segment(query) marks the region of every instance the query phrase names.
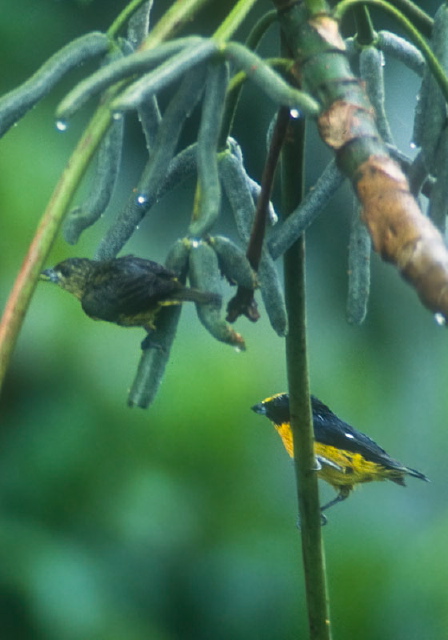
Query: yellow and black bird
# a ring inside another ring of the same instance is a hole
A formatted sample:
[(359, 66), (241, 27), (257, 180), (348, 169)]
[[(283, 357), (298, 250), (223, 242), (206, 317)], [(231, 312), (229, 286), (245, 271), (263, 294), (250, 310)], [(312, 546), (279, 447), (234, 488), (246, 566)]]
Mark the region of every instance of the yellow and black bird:
[[(323, 403), (312, 395), (311, 400), (315, 441), (314, 448), (316, 460), (318, 465), (317, 472), (319, 477), (331, 485), (338, 493), (337, 497), (322, 507), (321, 512), (347, 498), (356, 484), (374, 481), (390, 480), (405, 487), (405, 476), (409, 475), (428, 482), (427, 477), (420, 472), (405, 466), (390, 456), (370, 438), (340, 419)], [(266, 416), (273, 424), (280, 436), (287, 451), (292, 458), (294, 454), (290, 421), (289, 396), (285, 393), (280, 393), (266, 399), (252, 407), (253, 411)]]
[(93, 260), (85, 258), (69, 258), (42, 272), (41, 279), (52, 282), (71, 293), (80, 300), (84, 312), (90, 317), (96, 320), (103, 320), (127, 327), (141, 326), (149, 332), (155, 328), (155, 320), (158, 313), (163, 306), (182, 304), (185, 300), (201, 304), (221, 305), (221, 297), (214, 293), (186, 287), (178, 279), (177, 274), (156, 262), (128, 255), (123, 257), (106, 260)]

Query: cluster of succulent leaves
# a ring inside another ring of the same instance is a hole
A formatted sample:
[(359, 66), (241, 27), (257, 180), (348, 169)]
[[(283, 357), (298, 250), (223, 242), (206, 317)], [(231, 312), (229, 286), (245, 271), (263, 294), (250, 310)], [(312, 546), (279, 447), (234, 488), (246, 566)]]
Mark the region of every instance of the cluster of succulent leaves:
[[(197, 288), (219, 292), (221, 276), (246, 289), (260, 288), (268, 318), (279, 336), (287, 334), (287, 320), (283, 293), (275, 262), (313, 222), (345, 179), (333, 160), (296, 210), (279, 223), (272, 204), (269, 211), (271, 227), (263, 245), (261, 263), (254, 265), (245, 257), (261, 187), (246, 171), (242, 149), (230, 135), (233, 117), (244, 81), (253, 81), (274, 105), (290, 108), (293, 117), (316, 116), (320, 106), (312, 96), (293, 87), (291, 59), (262, 60), (254, 51), (267, 29), (275, 22), (276, 12), (270, 12), (255, 26), (245, 45), (216, 37), (182, 36), (146, 48), (152, 1), (138, 4), (129, 21), (127, 37), (117, 37), (116, 33), (90, 33), (72, 42), (49, 59), (28, 81), (0, 99), (0, 136), (50, 91), (63, 75), (90, 57), (101, 60), (100, 68), (74, 87), (57, 108), (56, 120), (61, 131), (86, 102), (95, 97), (109, 104), (113, 119), (97, 151), (93, 190), (86, 200), (67, 214), (63, 230), (66, 241), (74, 245), (84, 230), (96, 222), (109, 205), (120, 168), (124, 122), (127, 112), (137, 112), (148, 149), (148, 161), (123, 210), (119, 211), (99, 244), (95, 259), (109, 259), (117, 256), (152, 206), (187, 178), (196, 176), (197, 184), (190, 225), (179, 233), (180, 238), (168, 252), (166, 265)], [(357, 37), (347, 40), (347, 54), (364, 82), (376, 114), (379, 132), (409, 177), (414, 194), (430, 193), (430, 214), (439, 227), (445, 226), (448, 181), (444, 174), (448, 167), (445, 122), (445, 101), (419, 50), (406, 40), (387, 31), (373, 32), (371, 42), (361, 45)], [(418, 105), (414, 141), (421, 149), (415, 160), (408, 159), (395, 146), (384, 107), (383, 56), (394, 56), (424, 79)], [(147, 406), (154, 398), (162, 377), (179, 320), (180, 306), (162, 309), (150, 347), (144, 351), (129, 399), (130, 405)], [(365, 317), (369, 292), (371, 239), (355, 204), (349, 249), (348, 320), (359, 324)], [(213, 306), (198, 306), (199, 320), (216, 339), (244, 350), (244, 340)], [(433, 34), (433, 49), (443, 66), (447, 61), (447, 9), (441, 7)], [(215, 229), (219, 217), (223, 192), (230, 204), (239, 241), (216, 234)], [(187, 118), (198, 103), (202, 112), (196, 143), (179, 150), (179, 140)], [(172, 84), (176, 89), (162, 114), (159, 109), (158, 94)]]

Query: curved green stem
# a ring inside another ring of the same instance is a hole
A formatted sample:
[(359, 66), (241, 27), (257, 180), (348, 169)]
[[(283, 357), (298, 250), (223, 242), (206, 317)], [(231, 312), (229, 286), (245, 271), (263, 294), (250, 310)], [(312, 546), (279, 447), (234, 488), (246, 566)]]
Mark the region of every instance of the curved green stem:
[[(274, 58), (265, 58), (264, 61), (267, 65), (275, 69), (282, 69), (286, 75), (291, 69), (294, 65), (294, 61), (290, 59), (284, 58)], [(248, 78), (247, 72), (242, 70), (234, 74), (229, 83), (228, 93), (236, 91), (240, 89), (240, 88)]]
[(401, 11), (385, 0), (342, 0), (335, 8), (333, 14), (335, 19), (340, 20), (344, 17), (345, 13), (356, 6), (366, 4), (377, 7), (394, 16), (408, 34), (410, 38), (422, 53), (440, 88), (444, 96), (446, 101), (448, 101), (448, 78), (438, 60), (424, 38), (411, 22)]
[[(234, 119), (244, 82), (247, 76), (243, 71), (234, 75), (229, 85), (221, 128), (220, 138), (218, 146), (220, 150), (224, 149), (233, 126)], [(246, 47), (252, 51), (256, 50), (257, 46), (269, 27), (277, 18), (277, 11), (273, 10), (266, 13), (254, 26), (246, 40)]]
[(429, 37), (431, 36), (433, 25), (433, 19), (411, 0), (394, 0), (394, 5), (399, 9), (410, 19), (411, 19), (416, 28), (418, 28), (424, 36)]
[(246, 47), (252, 50), (255, 50), (268, 29), (277, 19), (277, 10), (271, 10), (264, 14), (257, 22), (251, 30), (245, 42)]
[[(248, 74), (244, 71), (239, 71), (234, 75), (229, 83), (226, 101), (226, 106), (221, 128), (220, 139), (218, 147), (221, 151), (226, 148), (227, 140), (233, 126), (233, 122), (239, 99), (244, 84), (248, 79)], [(270, 67), (281, 69), (287, 74), (294, 65), (294, 61), (290, 59), (280, 58), (268, 58), (264, 60)]]
[(100, 107), (91, 120), (70, 159), (56, 187), (39, 224), (6, 305), (0, 325), (0, 388), (4, 379), (7, 367), (32, 296), (45, 260), (50, 250), (72, 197), (96, 149), (106, 132), (111, 120), (111, 115), (107, 106)]
[(107, 31), (107, 35), (114, 38), (129, 18), (138, 8), (146, 0), (132, 0), (122, 11), (117, 17)]

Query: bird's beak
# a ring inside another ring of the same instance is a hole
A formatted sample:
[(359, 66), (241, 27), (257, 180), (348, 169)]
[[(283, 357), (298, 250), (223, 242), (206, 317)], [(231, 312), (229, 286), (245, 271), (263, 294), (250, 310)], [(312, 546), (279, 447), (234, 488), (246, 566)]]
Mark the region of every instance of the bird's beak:
[(251, 407), (251, 408), (254, 412), (262, 415), (266, 415), (266, 409), (264, 404), (263, 403), (259, 403)]
[(50, 268), (41, 272), (39, 279), (42, 280), (47, 281), (58, 284), (59, 282), (59, 275), (54, 269)]

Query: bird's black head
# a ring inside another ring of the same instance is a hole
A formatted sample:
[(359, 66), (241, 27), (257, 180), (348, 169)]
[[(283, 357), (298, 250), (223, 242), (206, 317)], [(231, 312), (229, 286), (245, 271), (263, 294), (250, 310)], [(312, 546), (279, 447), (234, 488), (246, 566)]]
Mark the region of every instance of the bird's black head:
[(52, 268), (44, 270), (40, 275), (40, 279), (51, 282), (70, 292), (77, 297), (81, 298), (85, 290), (86, 284), (92, 273), (95, 266), (95, 262), (86, 258), (69, 258), (59, 263)]
[[(280, 425), (290, 421), (289, 396), (287, 393), (280, 393), (267, 398), (258, 404), (254, 405), (251, 409), (255, 412), (265, 416), (275, 424)], [(335, 419), (333, 412), (315, 396), (310, 395), (313, 418), (319, 417), (323, 420)]]
[(289, 400), (288, 394), (284, 393), (280, 393), (266, 399), (252, 407), (253, 411), (262, 415), (264, 415), (275, 424), (279, 425), (290, 421)]

